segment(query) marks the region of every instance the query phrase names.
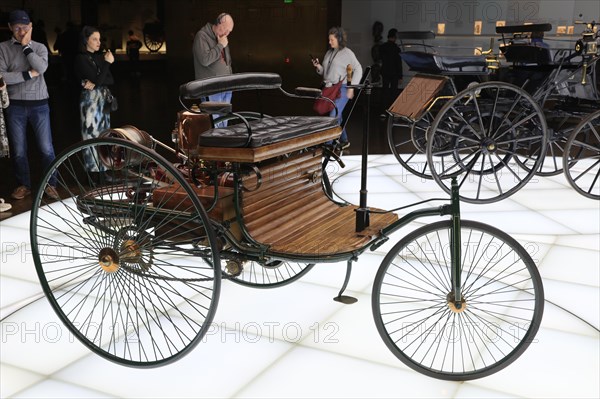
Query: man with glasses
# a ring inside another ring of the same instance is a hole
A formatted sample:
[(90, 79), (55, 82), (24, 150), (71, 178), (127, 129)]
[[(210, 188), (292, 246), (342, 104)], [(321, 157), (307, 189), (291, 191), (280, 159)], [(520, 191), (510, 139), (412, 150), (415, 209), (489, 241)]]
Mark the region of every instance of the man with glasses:
[[(38, 149), (41, 154), (41, 163), (45, 170), (55, 158), (52, 140), (48, 99), (48, 90), (43, 75), (48, 66), (48, 51), (44, 45), (31, 40), (32, 30), (32, 24), (27, 13), (22, 10), (14, 10), (9, 15), (9, 22), (8, 26), (12, 33), (12, 37), (7, 41), (0, 43), (0, 73), (4, 78), (7, 85), (10, 103), (6, 110), (9, 143), (13, 168), (18, 187), (12, 193), (12, 198), (19, 200), (31, 194), (31, 183), (29, 165), (27, 154), (27, 124), (31, 124)], [(45, 190), (46, 195), (56, 199), (59, 197), (55, 187), (55, 179), (51, 179)]]

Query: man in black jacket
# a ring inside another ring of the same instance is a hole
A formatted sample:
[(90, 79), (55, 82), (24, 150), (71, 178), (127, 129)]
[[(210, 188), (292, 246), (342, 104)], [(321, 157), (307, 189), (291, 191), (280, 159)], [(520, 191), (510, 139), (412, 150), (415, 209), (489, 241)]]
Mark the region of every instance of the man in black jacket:
[(399, 93), (398, 87), (402, 80), (403, 75), (402, 68), (402, 61), (400, 55), (400, 49), (396, 42), (396, 38), (397, 30), (393, 28), (389, 30), (387, 37), (388, 41), (380, 46), (380, 55), (382, 62), (381, 72), (382, 78), (382, 104), (386, 110), (395, 99)]

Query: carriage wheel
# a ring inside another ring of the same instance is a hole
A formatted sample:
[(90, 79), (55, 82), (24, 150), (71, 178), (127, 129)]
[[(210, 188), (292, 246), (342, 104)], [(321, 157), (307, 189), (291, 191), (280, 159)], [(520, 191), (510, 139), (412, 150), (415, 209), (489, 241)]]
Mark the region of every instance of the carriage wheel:
[(600, 111), (597, 111), (584, 119), (574, 130), (567, 141), (563, 165), (567, 179), (573, 188), (586, 197), (598, 200), (600, 199)]
[(413, 174), (426, 179), (432, 179), (426, 156), (426, 137), (427, 131), (433, 119), (429, 111), (417, 122), (411, 123), (395, 117), (388, 115), (387, 130), (388, 143), (392, 152), (400, 164), (406, 169)]
[(253, 261), (247, 261), (234, 259), (222, 260), (222, 270), (229, 280), (244, 286), (255, 288), (274, 288), (286, 285), (297, 280), (302, 277), (312, 269), (316, 265), (312, 264), (283, 261), (273, 261), (266, 263), (261, 263)]
[[(213, 232), (204, 209), (190, 186), (171, 164), (154, 151), (120, 139), (94, 139), (71, 147), (58, 156), (43, 179), (41, 188), (34, 199), (31, 217), (31, 241), (36, 270), (45, 294), (54, 310), (72, 333), (92, 351), (109, 360), (129, 366), (152, 367), (169, 363), (185, 355), (201, 340), (213, 320), (220, 292), (220, 262)], [(50, 204), (43, 195), (43, 187), (55, 178), (61, 199)], [(86, 153), (92, 154), (93, 165), (107, 170), (103, 179), (94, 178), (84, 167)]]
[(162, 37), (151, 37), (151, 35), (145, 34), (143, 35), (144, 43), (150, 52), (154, 53), (159, 51), (162, 47), (164, 43), (164, 41)]
[[(546, 113), (546, 121), (548, 130), (547, 139), (546, 155), (543, 159), (541, 164), (537, 170), (535, 170), (535, 175), (548, 177), (558, 175), (563, 173), (563, 159), (568, 138), (579, 122), (577, 119), (569, 115), (561, 115), (553, 116)], [(529, 170), (532, 163), (529, 159), (523, 159), (521, 167)], [(533, 151), (539, 150), (534, 148)]]
[(377, 328), (383, 340), (394, 355), (410, 368), (434, 378), (459, 381), (481, 378), (501, 370), (517, 359), (533, 340), (542, 319), (544, 300), (541, 278), (532, 259), (521, 245), (504, 232), (482, 223), (467, 221), (461, 222), (462, 256), (461, 267), (462, 307), (456, 308), (451, 278), (451, 221), (442, 221), (421, 227), (399, 241), (385, 257), (375, 278), (372, 296), (372, 308)]
[[(489, 203), (498, 201), (513, 194), (526, 184), (540, 167), (545, 155), (547, 142), (545, 117), (541, 109), (531, 96), (517, 86), (500, 82), (489, 82), (473, 86), (462, 91), (442, 107), (433, 122), (428, 135), (427, 146), (427, 158), (433, 178), (447, 194), (451, 192), (451, 177), (457, 177), (459, 183), (462, 201), (474, 203)], [(520, 168), (525, 162), (529, 165), (528, 169)]]

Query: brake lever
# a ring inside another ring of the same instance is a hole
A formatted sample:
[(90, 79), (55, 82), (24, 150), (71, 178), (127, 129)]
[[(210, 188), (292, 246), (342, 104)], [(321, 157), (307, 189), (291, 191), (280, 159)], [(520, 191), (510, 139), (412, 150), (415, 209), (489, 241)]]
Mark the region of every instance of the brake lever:
[(327, 147), (323, 147), (323, 149), (327, 156), (331, 157), (339, 164), (341, 168), (345, 168), (345, 164), (339, 155), (336, 153), (331, 149)]

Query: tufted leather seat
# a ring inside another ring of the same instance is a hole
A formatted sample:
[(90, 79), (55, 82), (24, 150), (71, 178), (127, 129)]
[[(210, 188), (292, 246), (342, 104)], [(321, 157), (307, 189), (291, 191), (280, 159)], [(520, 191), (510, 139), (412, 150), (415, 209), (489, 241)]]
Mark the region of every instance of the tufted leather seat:
[(434, 54), (430, 53), (423, 52), (417, 51), (405, 51), (401, 52), (400, 56), (405, 63), (409, 66), (412, 71), (439, 74), (441, 71), (436, 63), (434, 58)]
[(277, 117), (267, 117), (257, 120), (253, 120), (249, 122), (251, 129), (252, 136), (249, 144), (248, 141), (248, 131), (246, 126), (242, 123), (222, 128), (216, 128), (210, 129), (202, 133), (199, 137), (199, 145), (206, 147), (225, 147), (229, 148), (242, 147), (258, 147), (279, 142), (285, 140), (337, 127), (339, 126), (337, 118), (324, 116), (279, 116)]
[(412, 71), (436, 74), (456, 75), (457, 74), (487, 74), (487, 65), (485, 56), (442, 56), (430, 53), (415, 51), (401, 52), (401, 58), (408, 64)]
[(442, 56), (434, 55), (435, 61), (441, 71), (450, 73), (455, 72), (472, 72), (487, 73), (487, 65), (485, 56)]

